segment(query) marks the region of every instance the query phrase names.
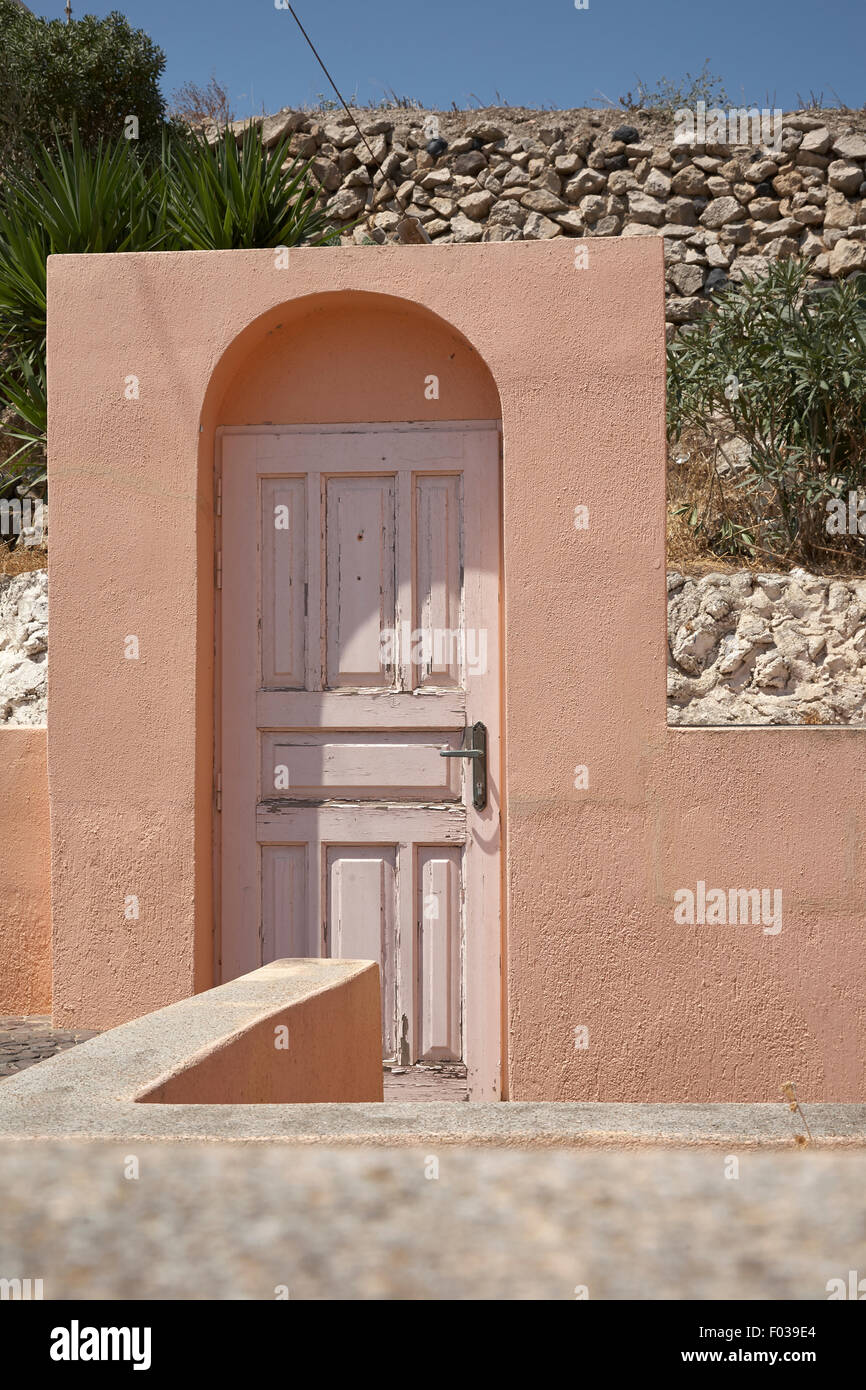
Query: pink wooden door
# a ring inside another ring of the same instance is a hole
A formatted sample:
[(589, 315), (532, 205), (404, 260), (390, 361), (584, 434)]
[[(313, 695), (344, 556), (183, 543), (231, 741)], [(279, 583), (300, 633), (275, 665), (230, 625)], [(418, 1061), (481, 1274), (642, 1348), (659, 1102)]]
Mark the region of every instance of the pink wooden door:
[[(419, 1061), (466, 1062), (472, 1099), (498, 1097), (500, 1034), (500, 888), (499, 451), (495, 426), (353, 426), (221, 430), (221, 672), (220, 747), (221, 979), (230, 979), (275, 958), (314, 956), (377, 959), (382, 973), (384, 1058), (406, 1065)], [(440, 757), (441, 750), (458, 750), (476, 721), (487, 726), (487, 805), (474, 805), (472, 759)]]

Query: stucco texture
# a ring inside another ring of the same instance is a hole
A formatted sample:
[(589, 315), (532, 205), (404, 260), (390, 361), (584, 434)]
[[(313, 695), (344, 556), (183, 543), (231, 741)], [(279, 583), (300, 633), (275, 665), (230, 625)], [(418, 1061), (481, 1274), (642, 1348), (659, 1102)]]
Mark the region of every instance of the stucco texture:
[(49, 857), (50, 850), (45, 728), (0, 730), (0, 1014), (20, 1015), (49, 1013), (51, 1005), (51, 931)]
[[(218, 425), (502, 418), (503, 483), (506, 908), (503, 945), (505, 1094), (516, 1100), (771, 1100), (789, 1078), (811, 1100), (863, 1100), (866, 1051), (862, 996), (866, 890), (861, 793), (866, 747), (854, 733), (814, 730), (685, 731), (666, 727), (664, 345), (663, 246), (651, 238), (592, 242), (586, 269), (575, 266), (570, 242), (291, 250), (286, 270), (266, 251), (50, 258), (48, 325), (52, 502), (49, 777), (53, 813), (54, 1017), (65, 1025), (108, 1027), (212, 983), (213, 555), (213, 458)], [(784, 928), (774, 936), (755, 926), (676, 925), (673, 893), (698, 883), (783, 890)], [(139, 636), (140, 659), (124, 659), (125, 635)], [(124, 917), (126, 894), (140, 897), (138, 920)], [(440, 376), (439, 400), (425, 399), (427, 375)], [(575, 506), (589, 507), (589, 529), (574, 528)], [(589, 768), (589, 788), (575, 788), (575, 766)], [(138, 378), (139, 399), (124, 399), (127, 376)], [(579, 1027), (588, 1028), (588, 1047), (575, 1047)]]

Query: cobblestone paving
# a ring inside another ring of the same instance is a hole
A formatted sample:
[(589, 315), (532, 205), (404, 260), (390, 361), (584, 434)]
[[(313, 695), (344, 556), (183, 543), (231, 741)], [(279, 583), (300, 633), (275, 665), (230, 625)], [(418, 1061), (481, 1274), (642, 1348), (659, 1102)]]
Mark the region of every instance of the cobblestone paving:
[(0, 1079), (9, 1076), (88, 1039), (97, 1035), (98, 1030), (61, 1031), (53, 1029), (50, 1017), (41, 1015), (25, 1016), (0, 1016)]

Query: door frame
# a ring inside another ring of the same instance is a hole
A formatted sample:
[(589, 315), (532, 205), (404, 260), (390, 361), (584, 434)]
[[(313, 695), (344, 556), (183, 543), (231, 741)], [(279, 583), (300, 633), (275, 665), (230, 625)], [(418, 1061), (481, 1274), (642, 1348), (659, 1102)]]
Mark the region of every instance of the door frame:
[[(504, 670), (506, 657), (505, 642), (505, 592), (503, 438), (502, 421), (497, 419), (476, 420), (351, 422), (320, 424), (285, 424), (221, 425), (215, 429), (213, 489), (214, 509), (213, 550), (214, 639), (214, 712), (212, 831), (213, 953), (213, 979), (221, 984), (222, 905), (221, 900), (221, 814), (222, 682), (221, 677), (223, 605), (221, 588), (223, 439), (228, 436), (370, 433), (387, 431), (391, 433), (495, 431), (498, 437), (499, 513), (496, 526), (499, 546), (499, 588), (497, 620), (499, 625), (499, 703), (500, 729), (498, 765), (495, 770), (498, 781), (500, 814), (500, 905), (495, 977), (486, 981), (490, 999), (496, 998), (497, 1026), (494, 1030), (492, 1018), (482, 1029), (484, 1040), (477, 1058), (466, 1057), (472, 1099), (488, 1101), (507, 1097), (507, 1058), (506, 1005), (507, 819), (505, 769), (506, 719)], [(466, 1051), (469, 1033), (463, 1035)], [(495, 943), (486, 943), (490, 954)]]

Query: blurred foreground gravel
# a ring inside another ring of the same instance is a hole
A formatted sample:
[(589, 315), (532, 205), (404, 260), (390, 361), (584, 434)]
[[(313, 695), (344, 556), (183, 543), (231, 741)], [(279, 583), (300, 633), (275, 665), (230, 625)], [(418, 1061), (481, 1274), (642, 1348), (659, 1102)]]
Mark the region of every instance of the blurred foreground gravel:
[[(0, 1277), (43, 1278), (45, 1299), (273, 1299), (277, 1285), (287, 1285), (291, 1299), (574, 1299), (576, 1285), (587, 1285), (590, 1299), (826, 1299), (826, 1282), (856, 1269), (866, 1277), (866, 1155), (855, 1152), (741, 1153), (738, 1180), (724, 1177), (728, 1160), (722, 1151), (608, 1151), (455, 1149), (332, 1149), (262, 1145), (141, 1145), (125, 1150), (104, 1144), (0, 1144)], [(139, 1160), (139, 1179), (124, 1177), (131, 1155)]]

